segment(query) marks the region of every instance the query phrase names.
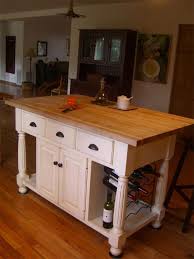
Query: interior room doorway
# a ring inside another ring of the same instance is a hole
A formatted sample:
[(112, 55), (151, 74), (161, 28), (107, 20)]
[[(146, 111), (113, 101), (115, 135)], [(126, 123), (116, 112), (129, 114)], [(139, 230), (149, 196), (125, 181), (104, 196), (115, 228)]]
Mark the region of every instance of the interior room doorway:
[[(194, 25), (180, 25), (179, 27), (178, 46), (177, 44), (176, 58), (174, 74), (174, 78), (173, 87), (171, 98), (170, 112), (175, 114), (184, 116), (194, 118)], [(190, 136), (194, 139), (194, 127), (193, 127), (185, 131), (185, 135), (190, 137)]]
[(6, 36), (6, 73), (8, 73), (15, 74), (15, 63), (16, 47), (16, 36)]

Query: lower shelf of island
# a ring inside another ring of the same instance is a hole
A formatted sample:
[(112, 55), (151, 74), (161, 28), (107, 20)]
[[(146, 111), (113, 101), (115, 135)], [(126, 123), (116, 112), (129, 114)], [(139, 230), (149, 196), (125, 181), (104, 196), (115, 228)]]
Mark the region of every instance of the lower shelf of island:
[[(157, 216), (157, 214), (152, 212), (150, 207), (147, 205), (149, 204), (143, 203), (143, 206), (141, 202), (140, 201), (139, 205), (136, 205), (136, 212), (134, 212), (134, 208), (128, 207), (126, 212), (125, 233), (128, 238), (130, 236), (145, 226), (149, 224), (155, 220)], [(87, 220), (82, 220), (82, 223), (83, 222), (104, 236), (108, 238), (110, 237), (111, 233), (111, 229), (107, 229), (103, 228), (103, 222), (102, 215), (93, 219)], [(36, 187), (36, 174), (33, 174), (25, 182), (26, 187), (39, 194)], [(103, 211), (103, 207), (101, 207), (101, 211)], [(104, 204), (103, 202), (102, 205)]]
[[(136, 215), (132, 215), (132, 214), (127, 218), (127, 216), (126, 217), (125, 228), (126, 236), (128, 237), (130, 236), (139, 230), (152, 222), (156, 219), (157, 215), (157, 214), (152, 212), (150, 208), (145, 208)], [(103, 221), (102, 216), (101, 216), (87, 222), (89, 226), (108, 238), (110, 238), (109, 237), (111, 233), (111, 229), (107, 229), (103, 228)], [(133, 213), (133, 210), (127, 209), (127, 211), (126, 215), (130, 215), (128, 214)]]

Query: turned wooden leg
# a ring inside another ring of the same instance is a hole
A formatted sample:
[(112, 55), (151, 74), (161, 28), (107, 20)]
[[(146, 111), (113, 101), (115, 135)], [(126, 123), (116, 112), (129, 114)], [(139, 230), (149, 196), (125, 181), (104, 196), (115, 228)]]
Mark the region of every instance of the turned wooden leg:
[(19, 172), (17, 176), (17, 184), (19, 187), (19, 191), (21, 194), (25, 194), (27, 191), (27, 189), (25, 185), (24, 184), (24, 179), (25, 181), (28, 177), (26, 173), (26, 148), (25, 137), (25, 133), (23, 132), (17, 132), (19, 133), (18, 146), (18, 170)]
[(126, 239), (124, 235), (124, 226), (126, 214), (126, 206), (128, 190), (128, 177), (124, 176), (120, 176), (118, 180), (118, 185), (116, 195), (114, 211), (113, 228), (109, 239), (109, 243), (111, 246), (110, 250), (110, 254), (117, 257), (121, 255), (122, 253), (122, 249), (125, 243)]
[(168, 178), (169, 163), (169, 159), (165, 159), (162, 164), (159, 171), (160, 175), (159, 179), (158, 180), (156, 188), (156, 193), (154, 205), (153, 204), (152, 210), (153, 212), (158, 214), (157, 218), (156, 218), (155, 222), (153, 222), (152, 226), (157, 229), (161, 227), (161, 223), (165, 215), (165, 210), (164, 203), (166, 194)]

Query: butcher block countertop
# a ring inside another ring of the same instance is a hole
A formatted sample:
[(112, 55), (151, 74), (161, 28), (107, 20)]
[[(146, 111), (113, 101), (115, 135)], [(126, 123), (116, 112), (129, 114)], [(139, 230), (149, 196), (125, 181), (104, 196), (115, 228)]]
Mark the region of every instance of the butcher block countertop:
[(6, 103), (11, 106), (34, 113), (86, 130), (92, 133), (97, 134), (117, 140), (128, 144), (134, 146), (142, 145), (147, 143), (175, 133), (181, 129), (194, 124), (194, 120), (187, 118), (169, 114), (143, 108), (139, 108), (128, 111), (122, 111), (108, 107), (100, 106), (91, 103), (92, 98), (85, 96), (73, 96), (78, 99), (80, 104), (80, 108), (76, 110), (67, 112), (62, 112), (66, 101), (69, 96), (47, 96), (45, 97), (26, 98), (7, 100)]

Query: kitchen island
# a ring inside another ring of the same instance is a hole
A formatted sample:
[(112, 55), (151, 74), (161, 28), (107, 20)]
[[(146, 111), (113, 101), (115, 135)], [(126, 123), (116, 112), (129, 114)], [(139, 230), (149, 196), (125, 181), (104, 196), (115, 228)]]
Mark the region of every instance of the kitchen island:
[[(194, 124), (194, 120), (151, 110), (143, 108), (138, 108), (128, 111), (122, 111), (107, 107), (91, 104), (91, 98), (84, 96), (73, 96), (79, 100), (79, 109), (63, 113), (64, 105), (69, 96), (53, 96), (47, 97), (26, 98), (6, 101), (7, 104), (16, 108), (16, 129), (18, 133), (18, 168), (17, 183), (21, 194), (26, 193), (28, 188), (40, 195), (108, 238), (110, 246), (110, 253), (115, 256), (120, 256), (127, 238), (146, 225), (152, 223), (153, 228), (160, 228), (166, 211), (163, 206), (167, 186), (169, 162), (174, 153), (177, 132), (184, 128)], [(128, 188), (128, 179), (135, 169), (162, 159), (157, 182), (155, 197), (152, 207), (143, 210), (139, 213), (130, 217), (125, 216), (131, 212), (127, 210)], [(102, 223), (102, 215), (107, 189), (103, 184), (104, 172), (104, 166), (114, 169), (118, 177), (118, 184), (115, 199), (113, 229), (104, 229)], [(25, 133), (36, 137), (36, 174), (30, 175), (26, 170), (26, 154)]]

